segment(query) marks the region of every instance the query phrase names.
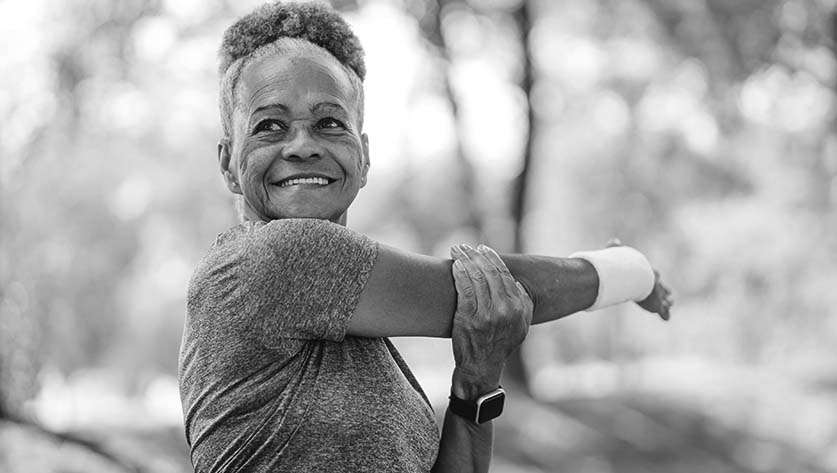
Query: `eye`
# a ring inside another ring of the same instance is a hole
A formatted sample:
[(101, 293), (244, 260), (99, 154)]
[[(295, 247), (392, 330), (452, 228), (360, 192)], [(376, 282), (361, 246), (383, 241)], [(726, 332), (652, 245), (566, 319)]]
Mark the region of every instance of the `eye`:
[(342, 130), (347, 128), (344, 123), (336, 119), (331, 117), (327, 117), (322, 119), (317, 122), (317, 127), (321, 129), (328, 130)]
[(280, 121), (273, 119), (266, 119), (257, 123), (253, 130), (253, 134), (264, 132), (273, 132), (282, 131), (286, 128), (284, 124)]

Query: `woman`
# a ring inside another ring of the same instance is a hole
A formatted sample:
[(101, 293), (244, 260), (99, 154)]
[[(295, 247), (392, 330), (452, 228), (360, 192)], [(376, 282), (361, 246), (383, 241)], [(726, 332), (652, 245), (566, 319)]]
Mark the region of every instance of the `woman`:
[[(451, 251), (455, 262), (413, 254), (383, 245), (345, 228), (348, 208), (366, 182), (369, 166), (368, 137), (362, 132), (364, 63), (359, 42), (339, 16), (324, 5), (298, 4), (266, 5), (228, 28), (221, 49), (221, 113), (224, 135), (219, 144), (220, 169), (230, 191), (240, 196), (243, 223), (220, 235), (192, 276), (180, 360), (180, 382), (187, 436), (197, 472), (268, 471), (487, 471), (491, 454), (493, 417), (500, 414), (504, 395), (498, 385), (506, 357), (525, 337), (529, 324), (550, 321), (583, 309), (629, 300), (642, 300), (642, 306), (667, 318), (670, 301), (667, 290), (655, 279), (643, 256), (631, 249), (610, 250), (567, 259), (524, 255), (499, 255), (487, 248), (456, 247)], [(451, 337), (456, 365), (452, 378), (451, 399), (440, 437), (429, 402), (388, 336)]]

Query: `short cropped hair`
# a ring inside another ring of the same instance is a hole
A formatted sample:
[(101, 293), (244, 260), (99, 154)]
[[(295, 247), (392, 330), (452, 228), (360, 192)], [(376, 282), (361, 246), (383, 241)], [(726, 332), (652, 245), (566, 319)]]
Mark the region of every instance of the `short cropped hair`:
[(315, 49), (327, 52), (341, 64), (358, 95), (360, 122), (363, 114), (363, 82), (366, 73), (363, 50), (359, 40), (342, 17), (328, 5), (321, 3), (266, 3), (249, 14), (239, 19), (225, 31), (219, 53), (220, 109), (224, 135), (232, 137), (232, 118), (237, 102), (237, 87), (240, 76), (245, 67), (255, 59), (274, 52), (289, 53), (295, 50), (303, 51), (311, 48), (304, 43), (309, 43)]

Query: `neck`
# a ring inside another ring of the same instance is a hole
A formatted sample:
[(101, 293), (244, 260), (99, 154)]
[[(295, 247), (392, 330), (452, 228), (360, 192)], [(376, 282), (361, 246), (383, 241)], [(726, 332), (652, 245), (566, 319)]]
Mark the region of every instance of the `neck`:
[[(276, 219), (265, 217), (254, 210), (245, 202), (243, 205), (243, 212), (241, 212), (241, 222), (247, 222), (251, 221), (256, 222), (260, 221), (269, 222)], [(342, 226), (346, 226), (347, 220), (347, 212), (345, 212), (336, 218), (327, 219), (331, 222)]]

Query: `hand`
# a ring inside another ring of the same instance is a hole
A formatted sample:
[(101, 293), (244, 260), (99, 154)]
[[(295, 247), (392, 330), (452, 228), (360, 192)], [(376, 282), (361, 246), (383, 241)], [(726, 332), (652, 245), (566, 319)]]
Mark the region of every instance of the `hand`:
[(654, 286), (649, 296), (645, 299), (636, 303), (647, 312), (657, 313), (663, 320), (670, 320), (670, 309), (673, 304), (673, 299), (671, 295), (671, 291), (661, 282), (659, 272), (654, 269), (655, 279)]
[[(655, 280), (653, 288), (650, 294), (644, 300), (637, 302), (640, 307), (649, 312), (658, 314), (664, 320), (669, 320), (671, 315), (670, 310), (674, 302), (670, 290), (661, 280), (659, 272), (656, 269), (654, 270)], [(607, 247), (622, 246), (621, 240), (614, 238), (609, 241)]]
[(476, 250), (466, 245), (451, 248), (451, 256), (455, 259), (452, 271), (457, 292), (457, 307), (454, 315), (451, 335), (456, 366), (453, 385), (454, 394), (465, 399), (473, 399), (498, 386), (506, 358), (517, 348), (527, 335), (533, 312), (533, 303), (521, 285), (517, 283), (496, 252), (482, 245)]

